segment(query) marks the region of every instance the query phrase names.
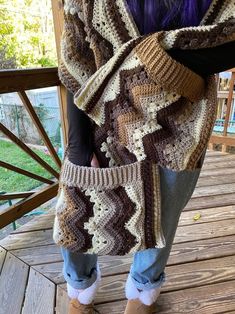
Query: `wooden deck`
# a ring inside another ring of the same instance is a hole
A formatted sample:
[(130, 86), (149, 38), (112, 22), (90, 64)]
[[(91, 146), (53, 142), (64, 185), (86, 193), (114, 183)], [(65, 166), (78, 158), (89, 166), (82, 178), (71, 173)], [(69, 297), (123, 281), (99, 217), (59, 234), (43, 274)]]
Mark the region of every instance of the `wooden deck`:
[[(167, 279), (156, 305), (156, 313), (191, 313), (200, 314), (223, 313), (235, 313), (235, 155), (223, 154), (219, 152), (208, 151), (197, 186), (191, 199), (182, 213), (169, 260), (166, 269)], [(36, 218), (25, 225), (0, 242), (0, 314), (49, 314), (53, 313), (66, 314), (68, 302), (65, 282), (62, 275), (62, 260), (59, 248), (53, 243), (52, 230), (54, 216), (52, 211)], [(131, 261), (131, 256), (126, 257), (101, 257), (100, 261), (103, 277), (102, 284), (96, 299), (96, 307), (101, 314), (120, 314), (124, 312), (125, 305), (124, 286)], [(192, 218), (200, 212), (201, 218), (196, 221)]]

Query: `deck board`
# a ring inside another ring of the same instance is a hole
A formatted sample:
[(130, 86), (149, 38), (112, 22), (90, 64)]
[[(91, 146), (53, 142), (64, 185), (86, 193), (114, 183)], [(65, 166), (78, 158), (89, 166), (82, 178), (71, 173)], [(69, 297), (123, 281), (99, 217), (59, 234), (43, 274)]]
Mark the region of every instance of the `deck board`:
[[(235, 205), (229, 205), (231, 206), (215, 207), (203, 209), (199, 209), (190, 211), (183, 211), (180, 218), (179, 225), (180, 226), (188, 225), (192, 225), (217, 221), (235, 218)], [(195, 213), (196, 214), (200, 214), (201, 216), (198, 220), (194, 220)]]
[(7, 251), (4, 249), (0, 247), (0, 275), (1, 273), (1, 272), (5, 259)]
[[(207, 155), (205, 159), (205, 162), (207, 162), (211, 163), (216, 162), (216, 163), (221, 160), (221, 155), (217, 155), (215, 156), (213, 155), (209, 156)], [(223, 161), (227, 161), (234, 160), (234, 156), (232, 154), (228, 154), (224, 156), (223, 157)]]
[(221, 194), (208, 196), (191, 198), (190, 200), (184, 209), (184, 211), (188, 210), (192, 210), (199, 209), (215, 207), (224, 206), (234, 205), (235, 203), (235, 193), (225, 193)]
[(208, 239), (210, 238), (223, 236), (230, 235), (234, 235), (235, 233), (235, 218), (233, 219), (225, 220), (199, 224), (193, 225), (179, 226), (176, 231), (174, 242), (175, 243), (179, 243), (191, 241), (196, 240)]
[(222, 160), (215, 162), (211, 162), (213, 163), (207, 162), (205, 159), (205, 163), (204, 165), (206, 170), (208, 170), (218, 168), (234, 168), (235, 164), (235, 159), (234, 159), (227, 161)]
[[(59, 286), (57, 286), (56, 304), (56, 314), (66, 314), (68, 311), (68, 307), (69, 299), (66, 291)], [(108, 312), (111, 313), (113, 312)]]
[[(158, 299), (156, 307), (156, 313), (167, 314), (193, 313), (204, 314), (210, 314), (223, 313), (228, 312), (235, 313), (235, 281), (229, 281), (225, 283), (221, 283), (194, 288), (187, 289), (166, 293), (161, 293)], [(121, 301), (111, 302), (97, 305), (96, 308), (103, 314), (118, 314), (123, 313), (125, 308), (126, 301)], [(62, 291), (64, 292), (57, 296), (62, 299), (64, 303), (68, 302), (66, 292)], [(63, 312), (57, 312), (61, 314)]]
[(201, 177), (199, 179), (197, 183), (197, 188), (199, 187), (206, 186), (215, 185), (213, 186), (224, 184), (231, 183), (235, 183), (235, 170), (234, 173), (229, 173), (225, 175), (224, 173), (223, 173), (219, 175), (209, 175)]
[(37, 246), (33, 247), (14, 250), (11, 251), (12, 254), (21, 259), (31, 266), (35, 265), (51, 263), (55, 262), (62, 261), (62, 257), (61, 254), (60, 249), (57, 245), (53, 244), (51, 245)]
[(216, 195), (226, 193), (235, 193), (235, 185), (233, 181), (232, 183), (222, 184), (217, 185), (213, 186), (204, 186), (195, 188), (195, 190), (192, 196), (192, 198), (199, 197)]
[(12, 232), (12, 234), (14, 234), (32, 231), (37, 231), (51, 229), (53, 226), (54, 214), (52, 210), (50, 210), (50, 213), (38, 216), (33, 219), (26, 224), (24, 225)]
[[(181, 214), (172, 249), (165, 269), (167, 278), (156, 305), (156, 313), (188, 313), (198, 314), (229, 313), (235, 313), (235, 180), (235, 155), (224, 153), (208, 151), (205, 160), (196, 188), (190, 200)], [(53, 209), (47, 214), (36, 217), (27, 224), (18, 229), (6, 238), (0, 241), (0, 314), (53, 314), (67, 314), (68, 300), (65, 281), (62, 274), (62, 259), (60, 248), (55, 245), (52, 238), (52, 232), (54, 216)], [(125, 281), (132, 261), (132, 255), (115, 257), (110, 256), (98, 257), (103, 276), (101, 287), (95, 301), (97, 309), (103, 314), (119, 314), (124, 312), (126, 302), (124, 294)], [(194, 220), (195, 214), (202, 214), (198, 220)], [(13, 296), (15, 302), (9, 302)]]
[(10, 251), (16, 249), (27, 248), (37, 246), (54, 244), (54, 242), (52, 238), (52, 229), (48, 229), (50, 230), (46, 230), (26, 232), (14, 234), (12, 234), (6, 238), (0, 241), (0, 245), (5, 248), (5, 249)]
[(31, 267), (29, 277), (25, 298), (24, 305), (22, 310), (22, 314), (36, 313), (39, 314), (54, 314), (54, 306), (55, 290), (56, 288), (54, 284), (44, 276), (32, 269)]
[[(231, 167), (225, 168), (219, 168), (217, 164), (211, 169), (207, 169), (206, 165), (205, 167), (204, 165), (203, 167), (200, 174), (200, 178), (202, 178), (206, 176), (220, 176), (233, 174), (235, 173), (235, 169), (234, 167), (230, 168)], [(215, 183), (216, 185), (216, 181), (215, 179)]]
[(7, 253), (0, 277), (0, 314), (4, 314), (11, 313), (11, 314), (18, 313), (21, 308), (23, 304), (25, 291), (27, 283), (28, 274), (29, 266), (11, 254)]

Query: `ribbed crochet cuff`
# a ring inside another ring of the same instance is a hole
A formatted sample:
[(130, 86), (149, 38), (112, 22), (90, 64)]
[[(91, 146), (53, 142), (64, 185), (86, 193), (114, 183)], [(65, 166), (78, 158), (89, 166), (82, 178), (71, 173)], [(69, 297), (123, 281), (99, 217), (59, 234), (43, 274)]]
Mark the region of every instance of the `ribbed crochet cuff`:
[(145, 67), (148, 74), (155, 82), (168, 91), (175, 92), (178, 94), (187, 98), (191, 101), (195, 101), (199, 100), (202, 96), (204, 92), (205, 88), (205, 83), (202, 77), (201, 77), (183, 65), (171, 58), (167, 53), (161, 46), (159, 42), (161, 37), (164, 33), (160, 32), (154, 34), (147, 37), (143, 40), (135, 47), (135, 51), (137, 55)]
[(121, 185), (125, 185), (141, 180), (141, 161), (130, 164), (117, 167), (104, 168), (100, 168), (83, 166), (79, 166), (72, 163), (66, 158), (63, 164), (60, 177), (60, 182), (70, 186), (86, 188), (90, 187), (94, 187), (97, 189), (101, 189), (113, 188)]

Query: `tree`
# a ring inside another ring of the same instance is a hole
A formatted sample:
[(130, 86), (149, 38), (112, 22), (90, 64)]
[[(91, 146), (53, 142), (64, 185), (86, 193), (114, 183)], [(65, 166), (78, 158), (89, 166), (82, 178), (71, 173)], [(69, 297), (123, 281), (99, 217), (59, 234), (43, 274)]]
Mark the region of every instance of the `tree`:
[(0, 70), (3, 69), (12, 69), (16, 68), (16, 59), (13, 55), (13, 57), (7, 57), (7, 50), (6, 46), (4, 47), (5, 46), (1, 47), (0, 52)]
[(0, 51), (3, 51), (0, 56), (0, 61), (15, 60), (15, 63), (10, 63), (18, 68), (33, 67), (42, 66), (40, 67), (50, 66), (54, 66), (57, 64), (53, 24), (50, 0), (44, 0), (43, 3), (39, 0), (0, 0)]

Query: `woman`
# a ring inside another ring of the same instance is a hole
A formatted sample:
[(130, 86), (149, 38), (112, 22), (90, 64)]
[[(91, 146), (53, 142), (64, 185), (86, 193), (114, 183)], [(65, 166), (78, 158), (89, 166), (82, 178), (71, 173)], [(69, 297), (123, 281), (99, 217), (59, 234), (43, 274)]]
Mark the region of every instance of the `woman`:
[[(75, 69), (69, 66), (72, 55), (68, 49), (74, 50), (79, 58), (86, 58), (85, 64), (87, 68), (87, 73), (83, 73), (87, 78), (112, 57), (112, 50), (109, 44), (112, 40), (112, 35), (110, 31), (105, 33), (105, 25), (101, 25), (105, 20), (96, 23), (96, 29), (105, 35), (106, 41), (97, 42), (100, 38), (96, 33), (96, 41), (93, 36), (94, 28), (89, 34), (89, 45), (86, 41), (87, 35), (84, 31), (80, 32), (76, 42), (72, 40), (76, 37), (76, 27), (85, 25), (85, 32), (90, 22), (89, 17), (90, 11), (98, 9), (98, 5), (108, 3), (110, 10), (110, 14), (115, 14), (115, 5), (126, 6), (126, 10), (122, 11), (123, 15), (119, 15), (120, 29), (122, 28), (121, 18), (129, 11), (129, 18), (132, 17), (140, 35), (145, 35), (164, 30), (170, 30), (199, 25), (206, 13), (218, 6), (217, 0), (212, 7), (212, 0), (181, 0), (177, 1), (167, 0), (137, 0), (119, 1), (115, 4), (111, 1), (85, 1), (88, 6), (82, 6), (81, 1), (69, 0), (65, 3), (65, 30), (70, 33), (70, 45), (63, 52), (67, 67), (62, 63), (60, 67), (60, 77), (69, 91), (67, 100), (68, 106), (68, 123), (69, 127), (68, 142), (68, 158), (74, 165), (97, 167), (108, 167), (107, 159), (97, 148), (98, 144), (94, 142), (93, 121), (81, 110), (74, 105), (73, 99), (81, 84), (72, 78), (82, 69)], [(190, 197), (196, 184), (205, 155), (205, 149), (199, 160), (195, 171), (177, 173), (165, 168), (160, 169), (162, 225), (165, 238), (165, 246), (140, 251), (135, 253), (133, 262), (126, 284), (126, 296), (128, 300), (125, 314), (151, 313), (154, 309), (154, 303), (160, 293), (160, 289), (165, 280), (165, 274), (164, 270), (170, 253), (180, 214)], [(94, 313), (93, 302), (100, 280), (100, 272), (96, 254), (85, 254), (62, 248), (62, 253), (64, 260), (64, 276), (67, 282), (68, 294), (71, 299), (69, 311), (70, 314)], [(178, 48), (168, 49), (167, 53), (174, 59), (187, 67), (205, 80), (210, 74), (217, 73), (235, 66), (234, 54), (235, 50), (235, 44), (234, 40), (225, 41), (212, 47), (193, 49), (182, 49)], [(120, 37), (124, 43), (127, 36), (122, 33)], [(134, 162), (131, 155), (126, 152), (130, 162)], [(82, 9), (86, 10), (86, 20), (83, 15)], [(93, 15), (93, 24), (98, 17)], [(66, 75), (70, 79), (63, 80)], [(187, 191), (186, 195), (181, 191)]]

